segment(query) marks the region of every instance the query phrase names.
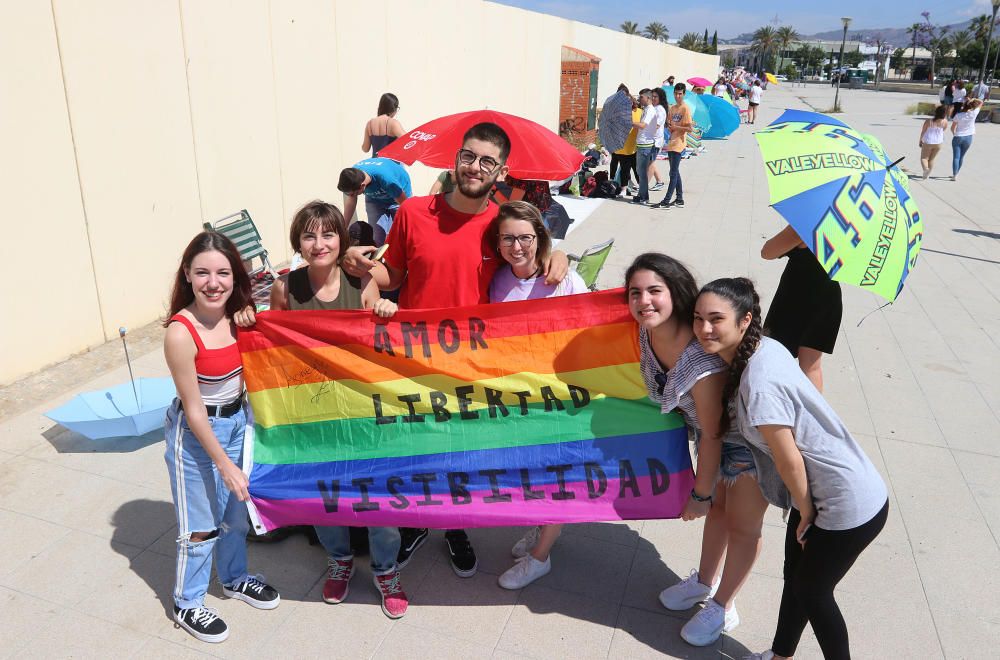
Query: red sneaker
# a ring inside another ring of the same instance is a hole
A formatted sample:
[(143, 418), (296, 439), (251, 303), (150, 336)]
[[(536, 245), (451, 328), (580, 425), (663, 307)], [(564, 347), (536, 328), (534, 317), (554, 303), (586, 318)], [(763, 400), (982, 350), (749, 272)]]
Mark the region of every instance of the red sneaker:
[(382, 597), (382, 609), (386, 616), (392, 619), (397, 619), (405, 615), (408, 605), (408, 599), (400, 584), (400, 572), (396, 570), (387, 574), (374, 576), (374, 581)]
[(349, 583), (354, 571), (353, 559), (341, 560), (330, 558), (328, 559), (329, 569), (329, 573), (324, 585), (322, 597), (325, 602), (332, 604), (339, 604), (347, 597), (349, 590)]

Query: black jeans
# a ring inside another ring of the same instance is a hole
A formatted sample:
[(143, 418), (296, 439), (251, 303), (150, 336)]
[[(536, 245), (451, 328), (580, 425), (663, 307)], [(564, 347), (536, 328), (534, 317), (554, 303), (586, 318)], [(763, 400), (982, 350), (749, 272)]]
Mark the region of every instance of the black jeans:
[(848, 630), (834, 596), (834, 589), (849, 570), (863, 550), (878, 536), (887, 521), (888, 505), (888, 500), (881, 510), (869, 521), (853, 529), (836, 531), (825, 530), (813, 525), (808, 531), (804, 550), (796, 538), (796, 530), (801, 520), (800, 512), (793, 508), (788, 519), (785, 543), (784, 584), (776, 632), (771, 649), (775, 654), (787, 657), (794, 655), (806, 622), (810, 623), (826, 660), (844, 660), (850, 658)]
[(620, 185), (624, 188), (631, 184), (633, 175), (636, 167), (636, 154), (624, 155), (613, 153), (611, 159), (609, 170), (609, 178), (614, 180), (617, 172), (621, 167), (621, 175), (619, 181)]

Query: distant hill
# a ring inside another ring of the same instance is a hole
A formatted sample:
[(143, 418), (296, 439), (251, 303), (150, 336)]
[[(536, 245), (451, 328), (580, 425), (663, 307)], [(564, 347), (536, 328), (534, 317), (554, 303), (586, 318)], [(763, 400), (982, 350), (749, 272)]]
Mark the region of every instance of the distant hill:
[[(886, 42), (901, 47), (911, 42), (912, 37), (906, 32), (906, 28), (869, 28), (857, 29), (851, 26), (848, 31), (848, 39), (854, 39), (858, 35), (865, 37), (873, 36), (880, 33), (884, 36)], [(809, 35), (803, 35), (802, 39), (806, 41), (811, 40), (839, 40), (843, 33), (842, 29), (822, 32)], [(741, 34), (734, 38), (728, 39), (720, 39), (720, 43), (731, 44), (748, 44), (752, 42), (753, 32)], [(947, 26), (951, 32), (964, 30), (971, 25), (972, 19)]]

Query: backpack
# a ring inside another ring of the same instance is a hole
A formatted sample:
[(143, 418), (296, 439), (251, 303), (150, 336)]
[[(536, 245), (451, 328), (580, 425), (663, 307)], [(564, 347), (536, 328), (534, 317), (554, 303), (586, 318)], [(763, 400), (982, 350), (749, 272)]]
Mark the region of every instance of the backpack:
[(589, 176), (581, 188), (580, 195), (584, 197), (590, 197), (597, 186), (597, 179), (593, 176)]
[(610, 180), (606, 180), (599, 183), (589, 196), (592, 198), (599, 198), (612, 199), (617, 197), (621, 192), (621, 186), (615, 182)]

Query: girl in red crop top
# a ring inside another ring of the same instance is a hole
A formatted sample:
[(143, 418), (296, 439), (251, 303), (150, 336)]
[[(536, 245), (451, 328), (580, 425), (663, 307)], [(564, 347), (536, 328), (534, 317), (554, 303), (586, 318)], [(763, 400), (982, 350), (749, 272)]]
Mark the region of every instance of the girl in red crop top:
[(179, 527), (173, 615), (178, 624), (202, 642), (222, 642), (228, 637), (229, 629), (214, 609), (205, 607), (204, 600), (209, 584), (213, 560), (226, 597), (242, 600), (259, 609), (273, 609), (280, 601), (279, 594), (258, 576), (247, 574), (246, 562), (248, 478), (241, 468), (248, 407), (243, 401), (243, 379), (233, 314), (251, 302), (251, 285), (235, 245), (222, 234), (203, 231), (188, 244), (175, 278), (164, 345), (165, 356), (179, 396), (168, 411), (166, 423), (166, 459)]

